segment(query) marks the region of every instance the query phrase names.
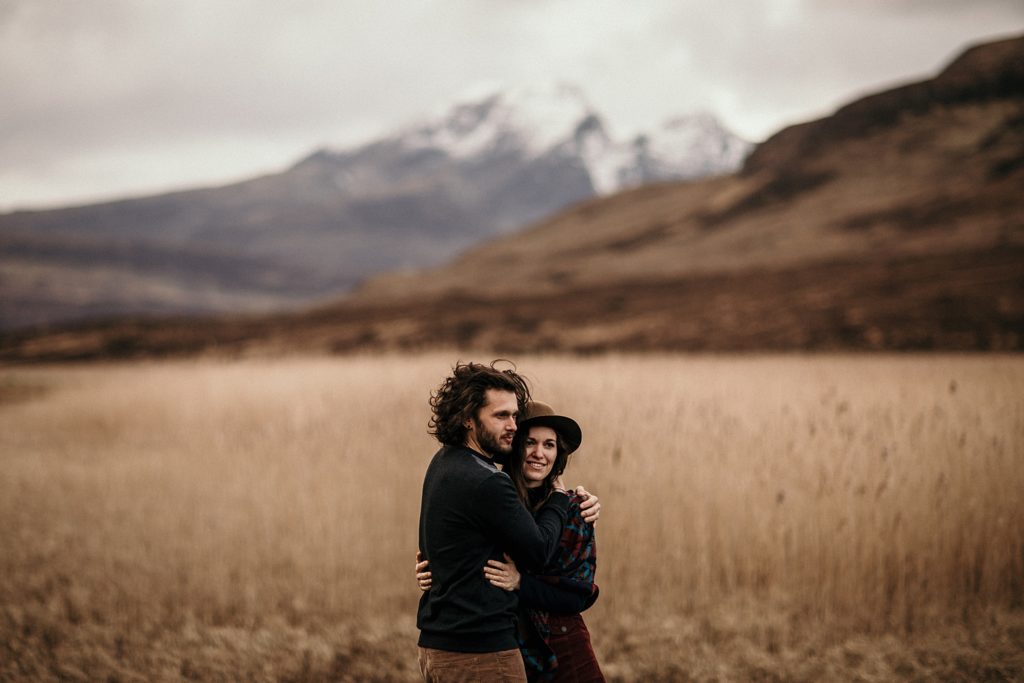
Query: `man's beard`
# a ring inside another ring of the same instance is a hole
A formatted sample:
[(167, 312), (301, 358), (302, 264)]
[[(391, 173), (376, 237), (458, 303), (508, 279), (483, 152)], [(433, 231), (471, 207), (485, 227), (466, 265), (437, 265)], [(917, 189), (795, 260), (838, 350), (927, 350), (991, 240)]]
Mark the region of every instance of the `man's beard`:
[(500, 464), (505, 462), (511, 452), (511, 446), (504, 446), (496, 436), (485, 429), (478, 423), (474, 421), (477, 442), (484, 451)]

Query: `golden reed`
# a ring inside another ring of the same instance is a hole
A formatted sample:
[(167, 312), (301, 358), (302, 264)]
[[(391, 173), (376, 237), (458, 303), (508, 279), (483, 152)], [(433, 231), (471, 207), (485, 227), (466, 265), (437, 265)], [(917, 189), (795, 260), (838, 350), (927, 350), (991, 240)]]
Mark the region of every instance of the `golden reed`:
[[(3, 600), (0, 678), (190, 675), (200, 678), (251, 666), (254, 678), (311, 680), (358, 670), (361, 652), (395, 680), (415, 680), (412, 567), (422, 472), (435, 446), (426, 434), (427, 398), (459, 355), (432, 355), (181, 362), (0, 370), (0, 588)], [(600, 599), (587, 618), (610, 677), (705, 675), (741, 679), (757, 666), (782, 666), (810, 631), (830, 632), (811, 659), (853, 636), (909, 639), (951, 625), (968, 633), (994, 614), (1019, 613), (1024, 595), (1024, 359), (998, 356), (703, 357), (614, 355), (588, 358), (524, 357), (516, 360), (538, 396), (579, 419), (585, 442), (566, 473), (601, 496), (604, 512), (598, 527)], [(687, 670), (651, 649), (666, 638), (704, 664)], [(893, 660), (885, 666), (935, 673), (924, 660)], [(750, 652), (728, 654), (743, 639)], [(647, 627), (652, 637), (629, 640)]]

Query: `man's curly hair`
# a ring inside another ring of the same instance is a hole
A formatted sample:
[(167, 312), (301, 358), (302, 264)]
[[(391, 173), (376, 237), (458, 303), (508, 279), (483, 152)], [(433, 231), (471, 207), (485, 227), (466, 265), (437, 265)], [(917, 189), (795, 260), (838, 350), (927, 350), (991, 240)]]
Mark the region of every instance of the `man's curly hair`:
[[(445, 379), (436, 392), (432, 392), (429, 403), (433, 414), (429, 422), (429, 433), (443, 445), (464, 445), (468, 429), (464, 426), (467, 418), (475, 419), (479, 410), (486, 403), (486, 390), (493, 389), (511, 392), (516, 395), (519, 412), (523, 412), (530, 397), (530, 392), (526, 379), (517, 373), (515, 365), (509, 361), (498, 359), (487, 365), (471, 362), (467, 363), (457, 362), (451, 375)], [(499, 369), (495, 366), (500, 363), (507, 363), (511, 368)]]

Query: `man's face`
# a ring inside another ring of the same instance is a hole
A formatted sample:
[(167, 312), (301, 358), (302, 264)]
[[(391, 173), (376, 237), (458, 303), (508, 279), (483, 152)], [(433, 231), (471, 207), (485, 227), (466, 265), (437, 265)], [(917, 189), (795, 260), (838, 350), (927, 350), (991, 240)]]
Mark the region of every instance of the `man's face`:
[(475, 417), (469, 421), (466, 445), (486, 455), (502, 459), (511, 452), (513, 438), (516, 431), (516, 419), (518, 412), (518, 403), (514, 392), (492, 389), (488, 389), (485, 394), (486, 401)]

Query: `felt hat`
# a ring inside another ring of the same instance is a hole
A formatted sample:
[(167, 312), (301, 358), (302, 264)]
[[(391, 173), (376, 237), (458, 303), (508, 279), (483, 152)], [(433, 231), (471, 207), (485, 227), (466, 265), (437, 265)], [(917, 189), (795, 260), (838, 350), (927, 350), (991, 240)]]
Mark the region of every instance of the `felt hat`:
[(545, 426), (554, 429), (560, 436), (566, 447), (567, 454), (573, 452), (578, 449), (582, 441), (582, 430), (576, 421), (570, 418), (556, 414), (549, 404), (538, 401), (529, 401), (518, 423), (517, 433), (525, 437), (530, 427), (539, 426)]

